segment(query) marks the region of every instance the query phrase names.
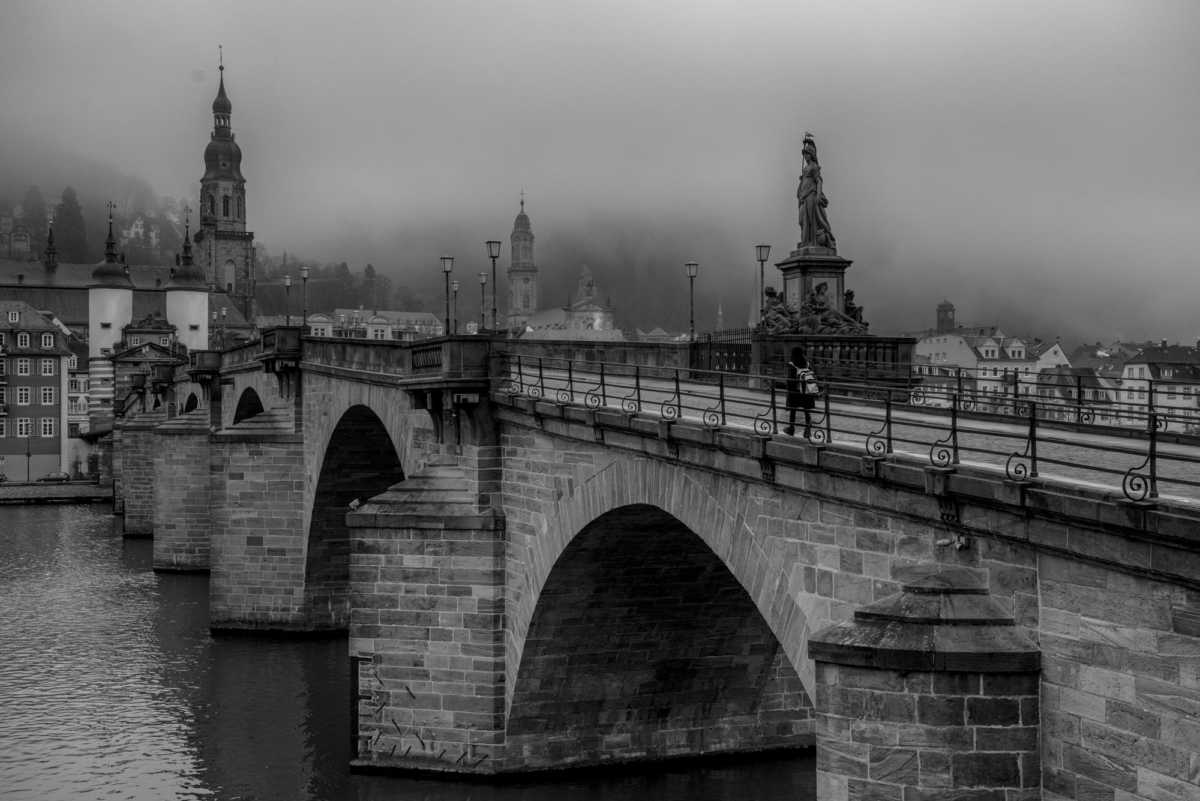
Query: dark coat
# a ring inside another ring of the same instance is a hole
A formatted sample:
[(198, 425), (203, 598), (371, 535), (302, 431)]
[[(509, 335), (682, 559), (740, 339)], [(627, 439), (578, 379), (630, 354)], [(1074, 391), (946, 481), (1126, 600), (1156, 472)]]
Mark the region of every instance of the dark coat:
[(789, 364), (787, 368), (787, 380), (786, 385), (787, 391), (786, 406), (791, 409), (811, 409), (815, 408), (816, 395), (803, 393), (798, 370)]

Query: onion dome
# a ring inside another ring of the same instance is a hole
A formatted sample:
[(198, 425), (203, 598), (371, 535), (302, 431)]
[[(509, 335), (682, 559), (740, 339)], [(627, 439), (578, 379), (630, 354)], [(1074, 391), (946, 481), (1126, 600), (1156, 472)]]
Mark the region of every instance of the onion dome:
[(170, 280), (165, 287), (166, 290), (180, 290), (205, 291), (207, 286), (205, 276), (201, 268), (194, 264), (190, 231), (190, 225), (185, 223), (185, 235), (183, 241), (183, 249), (180, 261), (180, 265), (174, 272)]
[(223, 114), (227, 115), (231, 114), (232, 109), (232, 105), (226, 93), (223, 82), (223, 64), (219, 69), (221, 74), (218, 93), (212, 105), (212, 110), (214, 114)]
[(92, 275), (93, 283), (88, 286), (95, 287), (99, 286), (133, 290), (133, 285), (128, 276), (125, 266), (118, 261), (116, 250), (116, 244), (113, 230), (112, 209), (110, 204), (108, 224), (108, 232), (105, 244), (105, 260), (93, 270)]
[(218, 93), (213, 105), (214, 124), (210, 142), (204, 151), (205, 173), (201, 181), (222, 180), (244, 181), (240, 168), (242, 154), (231, 130), (231, 103), (225, 91), (222, 65), (220, 69), (221, 75)]
[(520, 211), (514, 222), (514, 232), (519, 230), (524, 231), (531, 231), (531, 225), (530, 220), (524, 209), (524, 199), (522, 195), (520, 203)]

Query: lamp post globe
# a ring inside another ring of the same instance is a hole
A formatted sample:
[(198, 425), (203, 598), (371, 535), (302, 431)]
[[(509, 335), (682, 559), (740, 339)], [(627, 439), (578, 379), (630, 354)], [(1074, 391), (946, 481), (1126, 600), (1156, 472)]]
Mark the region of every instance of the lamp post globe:
[(290, 274), (285, 274), (283, 281), (285, 292), (285, 326), (290, 327), (290, 288), (292, 284), (292, 280)]

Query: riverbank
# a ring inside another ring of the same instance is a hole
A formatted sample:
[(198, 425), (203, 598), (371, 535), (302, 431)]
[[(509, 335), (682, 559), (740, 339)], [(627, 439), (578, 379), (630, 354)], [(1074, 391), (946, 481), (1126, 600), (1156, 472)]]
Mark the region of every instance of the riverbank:
[(59, 484), (36, 483), (8, 483), (0, 484), (0, 505), (25, 504), (80, 503), (110, 503), (113, 499), (113, 487), (111, 482), (99, 484), (92, 482), (70, 482)]

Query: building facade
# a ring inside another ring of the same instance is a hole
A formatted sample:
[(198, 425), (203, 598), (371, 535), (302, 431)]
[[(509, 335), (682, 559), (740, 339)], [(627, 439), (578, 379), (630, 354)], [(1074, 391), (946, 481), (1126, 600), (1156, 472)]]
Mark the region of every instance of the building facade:
[(65, 336), (52, 321), (27, 304), (19, 301), (0, 301), (0, 470), (10, 480), (35, 480), (48, 473), (64, 471), (68, 462), (68, 362), (72, 354), (67, 346)]

